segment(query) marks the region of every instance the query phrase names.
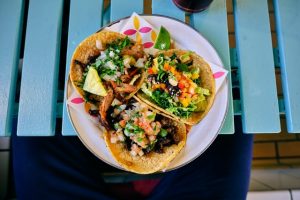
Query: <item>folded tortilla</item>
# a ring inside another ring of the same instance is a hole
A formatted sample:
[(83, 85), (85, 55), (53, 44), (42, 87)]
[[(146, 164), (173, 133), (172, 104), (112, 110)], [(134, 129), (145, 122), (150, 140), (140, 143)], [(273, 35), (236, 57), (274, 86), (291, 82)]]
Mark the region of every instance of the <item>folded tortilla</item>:
[[(195, 53), (194, 52), (190, 52), (186, 50), (174, 49), (170, 49), (172, 50), (162, 51), (160, 52), (156, 55), (163, 54), (166, 56), (171, 57), (174, 53), (179, 57), (188, 53), (192, 58), (193, 62), (193, 66), (196, 66), (200, 68), (200, 74), (199, 78), (201, 79), (201, 87), (202, 87), (209, 90), (210, 91), (210, 95), (206, 97), (207, 105), (204, 111), (198, 112), (194, 112), (187, 118), (180, 117), (175, 115), (174, 114), (169, 112), (162, 108), (154, 102), (151, 98), (152, 97), (147, 96), (144, 92), (140, 91), (137, 93), (137, 97), (144, 102), (158, 110), (166, 114), (170, 117), (177, 120), (178, 121), (185, 123), (189, 125), (194, 125), (200, 122), (206, 115), (209, 111), (211, 107), (213, 104), (216, 92), (215, 89), (215, 80), (214, 80), (212, 71), (208, 63), (201, 57)], [(146, 82), (147, 78), (145, 78)]]
[[(150, 153), (139, 156), (132, 156), (127, 148), (123, 142), (111, 143), (110, 135), (108, 131), (104, 134), (105, 141), (108, 148), (112, 155), (115, 159), (124, 169), (134, 173), (143, 174), (148, 174), (160, 171), (166, 169), (172, 160), (178, 155), (185, 145), (187, 137), (186, 136), (186, 128), (184, 124), (171, 119), (173, 126), (177, 127), (177, 135), (179, 139), (179, 142), (170, 146), (165, 146), (163, 149), (163, 153), (158, 153), (152, 150)], [(159, 112), (151, 108), (149, 108), (158, 114)], [(143, 103), (142, 101), (138, 103)]]
[[(70, 64), (70, 78), (72, 83), (74, 87), (77, 91), (82, 97), (86, 97), (87, 92), (86, 92), (80, 87), (78, 83), (82, 83), (84, 71), (84, 67), (81, 65), (85, 65), (89, 64), (90, 60), (94, 58), (99, 56), (101, 51), (104, 51), (107, 47), (107, 45), (112, 43), (120, 39), (125, 39), (127, 36), (116, 32), (108, 31), (101, 31), (91, 35), (85, 39), (78, 45), (73, 54)], [(139, 72), (141, 75), (134, 83), (136, 90), (126, 95), (125, 99), (129, 99), (138, 91), (142, 84), (145, 75), (144, 71), (140, 68)], [(89, 97), (94, 100), (100, 102), (102, 101), (103, 97), (94, 94), (90, 94)], [(106, 80), (101, 80), (105, 84)], [(132, 43), (135, 44), (135, 42), (131, 40)]]

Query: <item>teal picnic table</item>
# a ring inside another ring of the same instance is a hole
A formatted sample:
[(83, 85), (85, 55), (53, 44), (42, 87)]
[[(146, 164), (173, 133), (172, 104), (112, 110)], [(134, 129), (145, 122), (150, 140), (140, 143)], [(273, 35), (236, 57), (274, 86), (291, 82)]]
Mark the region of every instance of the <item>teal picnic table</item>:
[[(61, 134), (67, 136), (76, 134), (71, 124), (67, 113), (65, 92), (71, 56), (76, 46), (86, 37), (111, 22), (130, 15), (134, 12), (142, 14), (146, 10), (143, 3), (150, 3), (153, 14), (165, 15), (183, 21), (187, 20), (198, 31), (214, 46), (221, 58), (227, 70), (238, 72), (228, 76), (230, 88), (239, 91), (240, 95), (233, 100), (232, 89), (229, 96), (229, 107), (221, 134), (234, 134), (234, 115), (241, 115), (244, 133), (277, 133), (281, 131), (280, 116), (285, 116), (287, 127), (289, 133), (300, 133), (300, 68), (299, 63), (300, 41), (300, 0), (273, 0), (278, 43), (278, 48), (272, 48), (268, 0), (233, 0), (233, 6), (236, 48), (230, 49), (229, 42), (226, 0), (214, 0), (210, 7), (204, 12), (193, 14), (187, 14), (177, 8), (171, 0), (154, 0), (150, 1), (136, 0), (111, 0), (109, 4), (101, 0), (0, 0), (0, 136), (9, 136), (15, 132), (19, 136), (52, 136), (56, 134)], [(278, 99), (275, 74), (275, 67), (280, 67), (283, 96)]]

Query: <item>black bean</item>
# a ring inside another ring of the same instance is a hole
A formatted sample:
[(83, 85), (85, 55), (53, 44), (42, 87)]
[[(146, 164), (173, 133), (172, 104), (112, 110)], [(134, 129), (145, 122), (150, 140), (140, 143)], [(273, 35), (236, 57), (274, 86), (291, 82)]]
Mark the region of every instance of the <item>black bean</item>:
[(181, 92), (178, 86), (176, 86), (168, 85), (167, 88), (169, 92), (170, 95), (173, 96), (178, 96), (182, 93)]
[(90, 108), (89, 113), (91, 115), (97, 117), (99, 114), (99, 110), (91, 110)]
[(151, 146), (149, 146), (145, 149), (143, 149), (144, 154), (149, 154), (152, 150)]
[(130, 138), (125, 136), (125, 145), (127, 150), (130, 151), (131, 151), (131, 147), (133, 142), (132, 141)]
[(111, 115), (114, 111), (114, 109), (111, 105), (107, 111), (107, 116), (106, 114), (107, 121), (110, 127), (113, 128), (115, 123), (119, 121), (117, 118), (113, 118)]
[(162, 117), (162, 119), (160, 121), (163, 128), (171, 126), (173, 122), (171, 119), (164, 117)]
[(82, 70), (82, 71), (86, 71), (85, 70), (87, 66), (86, 64), (78, 60), (74, 60), (74, 62), (75, 64), (80, 66)]
[(132, 99), (129, 99), (126, 105), (125, 111), (126, 110), (133, 109), (134, 107), (133, 103), (137, 102), (136, 101), (134, 98), (130, 98)]
[(158, 147), (160, 148), (155, 148), (155, 152), (158, 153), (164, 153), (163, 148), (163, 146)]
[(88, 63), (87, 61), (88, 64), (86, 65), (90, 65), (94, 63), (95, 63), (96, 59), (100, 56), (98, 55), (92, 55), (88, 57)]

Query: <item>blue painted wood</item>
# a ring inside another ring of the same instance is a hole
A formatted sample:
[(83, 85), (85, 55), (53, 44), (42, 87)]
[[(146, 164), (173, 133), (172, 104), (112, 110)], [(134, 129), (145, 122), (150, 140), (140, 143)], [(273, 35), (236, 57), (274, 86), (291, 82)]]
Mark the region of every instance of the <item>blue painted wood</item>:
[(245, 133), (275, 133), (280, 132), (280, 126), (278, 102), (277, 96), (275, 76), (271, 37), (268, 8), (267, 0), (253, 0), (249, 1), (243, 0), (234, 0), (234, 12), (236, 35), (237, 50), (239, 58), (240, 66), (239, 70), (240, 74), (240, 86), (242, 114), (243, 129)]
[(300, 1), (298, 0), (292, 1), (274, 0), (275, 15), (276, 19), (277, 34), (280, 56), (281, 70), (283, 90), (285, 106), (288, 132), (293, 133), (300, 133), (300, 81), (299, 77), (300, 73), (299, 59), (300, 45), (300, 15), (299, 11), (300, 7)]
[(185, 12), (184, 12), (175, 6), (175, 4), (171, 1), (173, 0), (152, 0), (152, 13), (155, 14), (164, 15), (170, 17), (172, 17), (182, 21), (185, 21)]
[[(192, 23), (197, 30), (206, 38), (207, 38), (216, 49), (222, 60), (225, 68), (229, 71), (231, 71), (229, 41), (228, 34), (227, 17), (226, 0), (220, 1), (214, 1), (206, 11), (191, 15), (191, 19)], [(229, 103), (227, 115), (222, 129), (220, 133), (227, 134), (234, 134), (234, 116), (233, 107), (232, 94), (231, 89), (229, 91)], [(231, 87), (231, 75), (229, 72), (228, 76), (229, 88)]]
[(29, 6), (24, 55), (20, 96), (17, 135), (22, 136), (49, 136), (54, 135), (55, 128), (56, 114), (57, 78), (58, 74), (61, 32), (63, 3), (63, 0), (53, 0), (49, 1), (31, 0)]
[[(73, 53), (77, 45), (86, 37), (100, 29), (101, 25), (102, 18), (103, 0), (92, 0), (88, 3), (84, 0), (71, 0), (70, 5), (69, 27), (67, 55), (65, 82), (66, 84), (69, 76), (69, 71), (70, 61)], [(77, 135), (73, 128), (70, 122), (66, 107), (66, 99), (64, 99), (63, 111), (62, 128), (62, 135)]]
[(135, 12), (138, 14), (142, 14), (143, 12), (143, 0), (134, 0), (136, 1), (128, 0), (111, 0), (111, 21), (114, 21), (124, 17), (129, 16), (134, 12)]
[[(0, 66), (1, 71), (0, 76), (0, 136), (10, 136), (11, 134), (13, 110), (15, 101), (14, 100), (17, 77), (19, 58), (19, 53), (21, 41), (22, 26), (24, 6), (24, 2), (21, 0), (14, 0), (10, 1), (0, 1), (0, 25), (1, 29), (0, 34)], [(13, 10), (15, 12), (10, 12)]]

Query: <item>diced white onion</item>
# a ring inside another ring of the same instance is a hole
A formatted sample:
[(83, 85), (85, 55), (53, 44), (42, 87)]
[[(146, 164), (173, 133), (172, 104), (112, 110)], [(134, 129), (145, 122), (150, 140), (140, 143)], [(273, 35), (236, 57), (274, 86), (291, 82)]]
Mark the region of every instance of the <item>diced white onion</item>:
[(103, 76), (103, 79), (107, 81), (112, 80), (112, 77), (106, 74)]
[(114, 144), (115, 143), (119, 140), (118, 139), (116, 136), (112, 136), (111, 135), (110, 142)]
[(133, 156), (136, 156), (138, 154), (136, 152), (132, 150), (131, 152), (130, 150), (130, 154)]
[(104, 51), (101, 51), (101, 55), (100, 55), (99, 59), (103, 60), (106, 59), (106, 55)]
[(105, 63), (105, 66), (113, 70), (114, 70), (118, 67), (111, 61), (107, 61), (109, 62)]
[(195, 94), (195, 88), (194, 87), (190, 87), (189, 90), (190, 95), (191, 94)]
[(144, 51), (146, 54), (155, 55), (159, 52), (159, 50), (154, 48), (148, 48), (144, 49)]
[(112, 51), (111, 52), (110, 50), (109, 55), (112, 59), (115, 55), (116, 54)]
[(150, 141), (154, 141), (156, 138), (156, 136), (155, 135), (151, 135), (148, 137)]
[(121, 72), (117, 71), (115, 75), (116, 77), (120, 77), (122, 75)]
[(130, 64), (131, 58), (130, 57), (126, 57), (123, 61), (123, 63), (126, 68), (130, 68)]
[(145, 59), (144, 58), (140, 58), (136, 61), (135, 66), (136, 67), (141, 68), (145, 67), (144, 66)]
[(178, 81), (174, 79), (170, 79), (168, 80), (171, 85), (173, 86), (177, 86), (178, 82)]
[(121, 128), (120, 131), (117, 132), (118, 137), (119, 141), (125, 141), (125, 138), (123, 134)]
[(96, 40), (96, 48), (100, 50), (104, 49), (103, 48), (102, 42), (100, 40)]

